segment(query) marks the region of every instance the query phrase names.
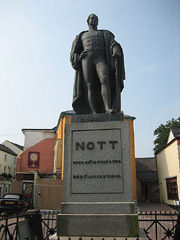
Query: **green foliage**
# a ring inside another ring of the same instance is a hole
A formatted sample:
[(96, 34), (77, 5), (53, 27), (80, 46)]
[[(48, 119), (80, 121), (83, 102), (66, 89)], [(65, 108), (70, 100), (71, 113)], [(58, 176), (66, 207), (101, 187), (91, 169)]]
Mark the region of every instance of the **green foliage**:
[(171, 129), (176, 128), (180, 128), (180, 116), (179, 118), (175, 120), (175, 119), (172, 118), (172, 119), (166, 122), (166, 124), (162, 124), (157, 128), (155, 129), (154, 134), (156, 136), (157, 136), (155, 140), (154, 141), (154, 146), (153, 151), (154, 149), (154, 154), (155, 154), (164, 147), (165, 147), (167, 143), (170, 130)]

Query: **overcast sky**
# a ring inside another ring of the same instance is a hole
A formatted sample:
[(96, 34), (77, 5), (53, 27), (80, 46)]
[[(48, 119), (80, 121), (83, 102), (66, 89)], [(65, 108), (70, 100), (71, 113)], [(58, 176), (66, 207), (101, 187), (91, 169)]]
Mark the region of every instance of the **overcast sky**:
[(173, 118), (177, 119), (180, 115), (180, 0), (113, 0), (109, 1), (103, 0), (68, 0), (64, 1), (56, 0), (0, 0), (0, 143), (7, 140), (24, 145), (24, 137), (21, 131), (22, 128), (52, 128), (56, 126), (61, 112), (72, 109), (71, 105), (74, 73), (69, 60), (72, 42), (76, 35), (83, 30), (87, 30), (87, 16), (93, 12), (99, 16), (99, 29), (107, 29), (113, 32), (117, 40), (122, 46), (124, 52), (126, 73), (125, 87), (122, 96), (122, 109), (125, 114), (137, 117), (134, 122), (135, 136), (136, 157), (153, 157), (153, 131), (161, 124)]

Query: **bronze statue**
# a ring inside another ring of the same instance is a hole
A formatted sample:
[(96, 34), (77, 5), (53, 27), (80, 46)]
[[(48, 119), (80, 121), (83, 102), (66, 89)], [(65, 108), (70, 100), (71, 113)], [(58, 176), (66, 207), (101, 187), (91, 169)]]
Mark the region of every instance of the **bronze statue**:
[(114, 36), (110, 31), (106, 30), (97, 30), (98, 21), (98, 17), (94, 14), (90, 14), (87, 20), (89, 28), (89, 30), (81, 32), (74, 40), (72, 46), (71, 55), (71, 59), (72, 67), (76, 70), (74, 86), (73, 97), (73, 101), (72, 105), (74, 110), (77, 114), (81, 114), (114, 113), (121, 111), (121, 103), (120, 94), (124, 86), (123, 82), (125, 78), (124, 61), (123, 52), (120, 44), (115, 41)]

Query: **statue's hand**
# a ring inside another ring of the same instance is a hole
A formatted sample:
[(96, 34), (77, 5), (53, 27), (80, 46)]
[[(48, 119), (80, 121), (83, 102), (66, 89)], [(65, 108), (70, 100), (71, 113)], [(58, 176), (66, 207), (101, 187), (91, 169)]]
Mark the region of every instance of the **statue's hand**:
[(81, 61), (87, 54), (87, 53), (83, 51), (80, 55), (79, 57), (79, 61)]
[(71, 56), (71, 61), (72, 67), (76, 70), (78, 70), (79, 66), (79, 54), (75, 53)]

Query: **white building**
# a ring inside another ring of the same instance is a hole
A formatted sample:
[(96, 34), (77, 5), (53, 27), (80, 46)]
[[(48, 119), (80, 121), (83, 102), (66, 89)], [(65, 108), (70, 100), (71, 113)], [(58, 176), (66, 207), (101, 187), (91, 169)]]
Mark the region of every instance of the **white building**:
[(25, 150), (31, 147), (37, 143), (47, 138), (55, 138), (56, 136), (54, 129), (22, 129), (23, 134), (25, 135), (24, 146), (24, 150)]
[(11, 183), (12, 178), (10, 177), (15, 177), (16, 171), (16, 161), (17, 153), (16, 153), (4, 145), (2, 144), (0, 144), (0, 197), (1, 197), (6, 193), (10, 191)]
[(170, 132), (169, 137), (167, 143), (167, 145), (163, 148), (156, 154), (157, 164), (159, 182), (160, 190), (160, 201), (165, 203), (168, 204), (173, 205), (180, 204), (180, 129), (172, 129)]

